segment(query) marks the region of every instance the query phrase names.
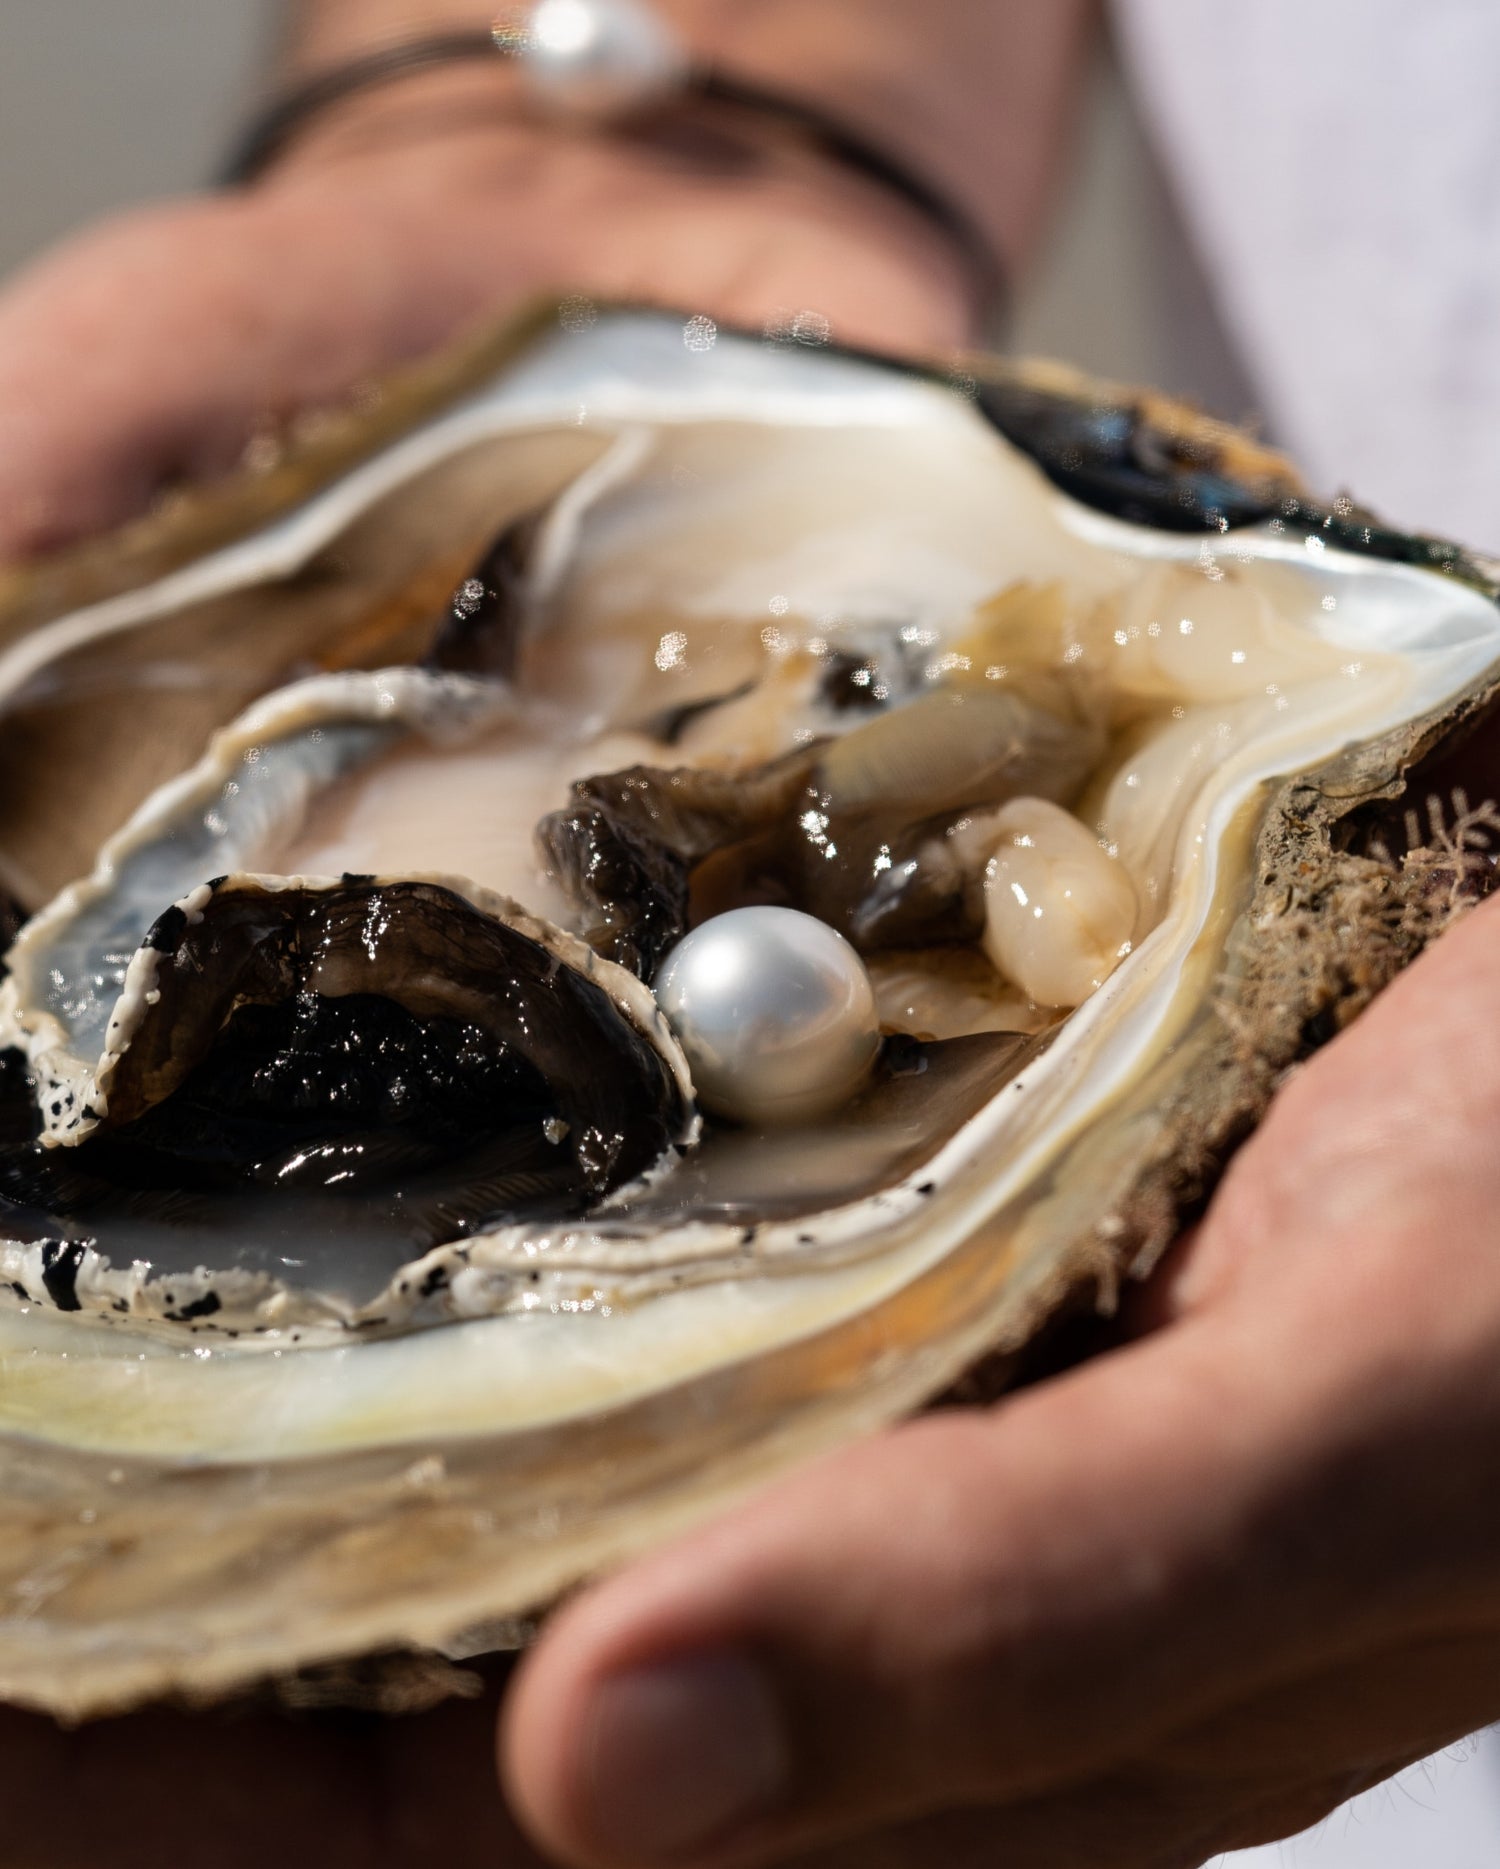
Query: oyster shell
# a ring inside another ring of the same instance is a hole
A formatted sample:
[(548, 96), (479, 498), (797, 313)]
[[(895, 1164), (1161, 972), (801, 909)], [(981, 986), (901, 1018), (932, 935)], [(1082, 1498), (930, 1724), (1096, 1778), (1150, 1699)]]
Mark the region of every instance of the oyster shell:
[[(0, 631), (3, 880), (29, 912), (4, 981), (0, 1250), (0, 1695), (77, 1716), (171, 1692), (210, 1697), (311, 1664), (395, 1648), (477, 1652), (511, 1619), (793, 1461), (908, 1411), (1022, 1342), (1070, 1295), (1148, 1266), (1288, 1069), (1419, 949), (1484, 865), (1463, 822), (1430, 861), (1401, 863), (1399, 802), (1491, 703), (1500, 621), (1485, 565), (1306, 499), (1283, 466), (1224, 430), (1054, 375), (979, 366), (962, 381), (734, 337), (694, 352), (670, 319), (627, 313), (533, 327), (470, 359), (320, 487), (287, 479), (244, 538), (212, 513), (123, 548), (129, 589), (97, 558), (15, 589)], [(881, 1074), (847, 1116), (809, 1133), (699, 1135), (683, 1060), (641, 977), (688, 920), (745, 897), (801, 901), (843, 924), (868, 952), (892, 1032)], [(1074, 878), (1099, 866), (1113, 935), (1072, 977), (1053, 966), (1076, 881), (1048, 896), (1053, 861)], [(1029, 973), (1034, 907), (1053, 917), (1044, 970)], [(539, 874), (528, 840), (543, 821), (552, 874)]]

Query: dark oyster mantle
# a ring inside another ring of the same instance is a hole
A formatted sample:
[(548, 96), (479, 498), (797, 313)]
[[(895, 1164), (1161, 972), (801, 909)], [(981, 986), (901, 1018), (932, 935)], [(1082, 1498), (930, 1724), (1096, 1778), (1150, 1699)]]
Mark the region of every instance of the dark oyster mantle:
[[(255, 1186), (273, 1190), (292, 1224), (315, 1234), (336, 1201), (346, 1208), (350, 1253), (363, 1233), (389, 1237), (404, 1260), (474, 1229), (516, 1219), (564, 1221), (649, 1172), (692, 1136), (695, 1119), (685, 1075), (647, 995), (621, 988), (621, 978), (577, 944), (494, 901), (481, 906), (438, 882), (352, 878), (319, 887), (232, 876), (206, 885), (159, 917), (130, 965), (93, 1096), (80, 1100), (73, 1125), (89, 1132), (65, 1148), (23, 1139), (0, 1154), (0, 1192), (43, 1237), (4, 1248), (6, 1277), (32, 1300), (230, 1332), (262, 1330), (288, 1313), (284, 1281), (234, 1262), (215, 1264), (213, 1238), (226, 1217), (214, 1194), (239, 1202)], [(159, 1207), (165, 1219), (206, 1230), (197, 1266), (159, 1273), (122, 1263), (90, 1229), (123, 1207), (138, 1229)], [(402, 1274), (349, 1321), (380, 1325), (409, 1314), (447, 1281)], [(307, 1293), (304, 1322), (318, 1321), (327, 1301)], [(12, 1064), (11, 1094), (26, 1094)]]
[(1337, 548), (1458, 578), (1489, 595), (1500, 593), (1500, 571), (1482, 556), (1442, 538), (1405, 532), (1345, 496), (1327, 503), (1309, 494), (1288, 462), (1228, 425), (1212, 421), (1158, 393), (1101, 383), (1059, 364), (1033, 364), (1010, 368), (982, 359), (972, 381), (977, 405), (1007, 439), (1031, 456), (1059, 489), (1086, 505), (1129, 522), (1175, 531), (1221, 533), (1265, 523), (1292, 533), (1318, 532)]
[[(307, 1154), (340, 1134), (389, 1133), (408, 1138), (408, 1155), (450, 1149), (449, 1126), (490, 1136), (509, 1127), (509, 1112), (572, 1166), (567, 1178), (580, 1201), (596, 1200), (644, 1171), (686, 1127), (688, 1100), (661, 1057), (602, 988), (537, 939), (435, 882), (347, 878), (333, 886), (274, 888), (254, 878), (229, 878), (213, 883), (208, 901), (167, 911), (146, 937), (155, 995), (100, 1082), (109, 1104), (100, 1131), (128, 1143), (284, 1183), (307, 1170)], [(413, 1056), (428, 1081), (390, 1081), (379, 1061), (360, 1058), (358, 1023), (331, 1018), (350, 999), (392, 1005), (451, 1044), (455, 1074), (470, 1053), (473, 1081), (448, 1082), (436, 1056)], [(297, 1020), (332, 1027), (298, 1043)], [(280, 1009), (291, 1013), (275, 1021), (246, 1016)], [(564, 1131), (554, 1143), (539, 1134), (550, 1125)]]

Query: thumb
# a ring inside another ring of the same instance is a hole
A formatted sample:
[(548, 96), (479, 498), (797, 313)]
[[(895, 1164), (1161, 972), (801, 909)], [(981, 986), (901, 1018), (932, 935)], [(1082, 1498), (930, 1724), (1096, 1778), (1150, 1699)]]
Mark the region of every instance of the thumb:
[[(962, 1807), (1076, 1804), (1078, 1791), (1158, 1749), (1175, 1772), (1181, 1749), (1159, 1741), (1271, 1703), (1250, 1737), (1319, 1744), (1335, 1766), (1347, 1736), (1383, 1719), (1379, 1694), (1346, 1684), (1350, 1657), (1389, 1661), (1420, 1633), (1492, 1625), (1498, 1529), (1476, 1502), (1493, 1495), (1497, 1433), (1494, 1113), (1500, 1108), (1500, 1053), (1472, 1042), (1476, 1016), (1500, 1001), (1499, 900), (1476, 911), (1284, 1091), (1208, 1210), (1176, 1299), (1181, 1321), (987, 1413), (933, 1415), (813, 1468), (589, 1594), (558, 1616), (517, 1677), (501, 1743), (515, 1807), (552, 1852), (587, 1869), (638, 1869), (662, 1861), (751, 1864)], [(1453, 1696), (1412, 1687), (1401, 1730), (1376, 1735), (1364, 1760), (1417, 1756), (1448, 1732)], [(1344, 1679), (1337, 1715), (1299, 1727), (1285, 1716), (1292, 1683)]]
[(808, 1471), (562, 1611), (517, 1677), (502, 1734), (502, 1765), (515, 1806), (546, 1850), (588, 1869), (639, 1869), (662, 1861), (758, 1863), (861, 1831), (960, 1806), (1035, 1799), (1098, 1772), (1185, 1716), (1204, 1663), (1220, 1678), (1236, 1650), (1249, 1672), (1266, 1665), (1296, 1619), (1296, 1585), (1261, 1548), (1253, 1585), (1233, 1566), (1276, 1432), (1203, 1325), (1184, 1325), (990, 1412), (934, 1415)]

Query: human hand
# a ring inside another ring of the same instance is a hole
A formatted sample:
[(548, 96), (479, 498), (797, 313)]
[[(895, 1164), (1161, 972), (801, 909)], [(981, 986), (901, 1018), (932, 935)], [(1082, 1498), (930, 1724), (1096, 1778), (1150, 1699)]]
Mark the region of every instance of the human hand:
[(247, 1869), (282, 1863), (291, 1869), (548, 1869), (501, 1810), (494, 1784), (492, 1730), (500, 1680), (492, 1677), (483, 1698), (404, 1717), (339, 1713), (294, 1716), (237, 1705), (198, 1713), (159, 1708), (66, 1730), (39, 1716), (0, 1709), (0, 1779), (4, 1800), (4, 1861), (7, 1869)]
[[(751, 327), (811, 310), (847, 343), (897, 351), (937, 353), (975, 338), (974, 281), (946, 235), (889, 192), (815, 152), (711, 112), (669, 130), (599, 135), (528, 122), (515, 106), (514, 75), (498, 65), (434, 70), (344, 102), (309, 126), (253, 190), (180, 202), (122, 218), (63, 247), (0, 293), (0, 563), (46, 551), (140, 513), (161, 488), (220, 475), (243, 457), (247, 443), (300, 413), (341, 402), (371, 378), (535, 297), (560, 290), (653, 302)], [(1023, 258), (1040, 225), (1094, 8), (1090, 0), (929, 0), (917, 15), (907, 0), (657, 0), (696, 55), (821, 102), (904, 154), (968, 207), (1008, 268)], [(473, 0), (301, 0), (290, 21), (293, 65), (320, 69), (395, 38), (482, 21)]]
[(1235, 1163), (1202, 1225), (1155, 1285), (1150, 1334), (992, 1410), (934, 1414), (821, 1464), (589, 1593), (560, 1613), (519, 1673), (503, 1724), (502, 1767), (517, 1810), (543, 1847), (571, 1866), (797, 1865), (799, 1869), (1074, 1869), (1187, 1869), (1222, 1849), (1292, 1833), (1361, 1788), (1500, 1714), (1500, 1052), (1500, 900), (1476, 910), (1291, 1082)]
[(948, 348), (968, 336), (968, 281), (941, 239), (869, 186), (812, 157), (757, 160), (742, 147), (592, 138), (508, 121), (491, 94), (493, 73), (436, 74), (351, 107), (310, 136), (258, 188), (149, 210), (106, 225), (46, 259), (0, 298), (0, 562), (52, 548), (135, 515), (164, 487), (229, 471), (255, 434), (347, 398), (362, 382), (546, 291), (565, 288), (665, 303), (754, 326), (789, 310), (816, 308), (843, 337), (884, 347)]

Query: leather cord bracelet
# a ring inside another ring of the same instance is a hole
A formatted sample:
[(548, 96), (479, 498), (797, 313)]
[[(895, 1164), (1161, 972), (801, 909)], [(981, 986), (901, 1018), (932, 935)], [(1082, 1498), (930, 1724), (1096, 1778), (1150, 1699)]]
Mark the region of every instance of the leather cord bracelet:
[(903, 201), (949, 238), (971, 271), (985, 312), (999, 312), (1007, 298), (1004, 272), (987, 237), (963, 207), (903, 160), (836, 116), (808, 101), (709, 67), (694, 66), (664, 23), (638, 0), (539, 0), (509, 21), (397, 42), (315, 74), (271, 101), (244, 131), (218, 177), (221, 187), (239, 187), (254, 181), (309, 124), (342, 100), (418, 72), (456, 63), (512, 61), (527, 81), (528, 101), (555, 117), (602, 127), (643, 123), (684, 101), (747, 112), (799, 137), (816, 151)]

